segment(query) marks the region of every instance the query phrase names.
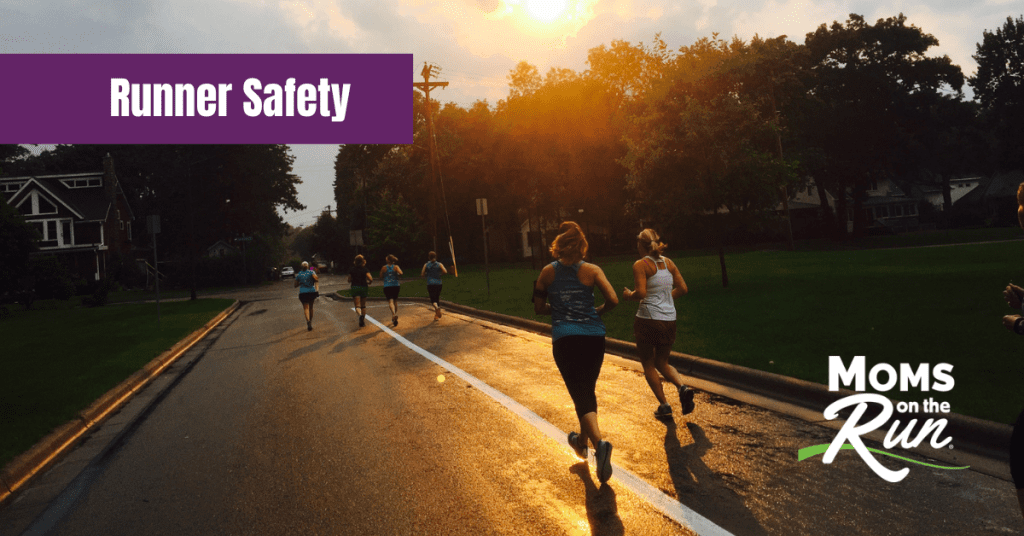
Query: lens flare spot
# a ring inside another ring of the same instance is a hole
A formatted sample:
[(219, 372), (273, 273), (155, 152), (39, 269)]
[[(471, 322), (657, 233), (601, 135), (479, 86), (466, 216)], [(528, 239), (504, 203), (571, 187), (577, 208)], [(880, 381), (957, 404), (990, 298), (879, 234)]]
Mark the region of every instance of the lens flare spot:
[(444, 383), (446, 379), (446, 377), (442, 374), (437, 376), (437, 382), (440, 383)]
[(552, 22), (562, 14), (567, 9), (567, 0), (526, 0), (525, 5), (526, 9), (530, 16), (539, 21), (546, 22)]

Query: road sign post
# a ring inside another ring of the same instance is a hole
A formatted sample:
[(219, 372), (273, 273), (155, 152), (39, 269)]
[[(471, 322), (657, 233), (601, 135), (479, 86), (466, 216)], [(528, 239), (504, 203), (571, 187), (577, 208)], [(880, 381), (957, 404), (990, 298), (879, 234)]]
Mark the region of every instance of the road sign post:
[(488, 300), (490, 295), (489, 274), (488, 248), (487, 231), (485, 222), (485, 218), (488, 213), (487, 200), (486, 198), (476, 199), (477, 213), (481, 217), (482, 225), (482, 230), (484, 246), (485, 266)]
[(158, 215), (150, 215), (147, 219), (147, 224), (148, 230), (152, 237), (152, 241), (154, 258), (154, 271), (155, 281), (156, 303), (158, 322), (158, 326), (161, 322), (160, 309), (159, 280), (160, 275), (159, 271), (156, 236), (160, 231), (160, 219)]

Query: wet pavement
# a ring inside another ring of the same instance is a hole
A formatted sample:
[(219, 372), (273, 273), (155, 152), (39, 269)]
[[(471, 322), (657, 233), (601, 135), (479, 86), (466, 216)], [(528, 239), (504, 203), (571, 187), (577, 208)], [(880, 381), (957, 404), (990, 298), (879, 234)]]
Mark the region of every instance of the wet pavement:
[[(657, 405), (636, 362), (607, 355), (597, 389), (601, 431), (614, 445), (613, 461), (619, 473), (605, 486), (598, 485), (590, 465), (578, 461), (564, 443), (466, 378), (482, 382), (561, 433), (578, 428), (573, 406), (554, 364), (548, 337), (452, 313), (437, 321), (425, 304), (401, 303), (399, 327), (390, 328), (390, 313), (382, 301), (370, 301), (370, 315), (389, 328), (359, 327), (349, 300), (317, 299), (314, 331), (307, 332), (290, 281), (233, 295), (244, 305), (211, 335), (194, 366), (138, 424), (109, 458), (101, 461), (80, 494), (56, 509), (63, 487), (45, 476), (0, 513), (0, 534), (20, 534), (36, 526), (45, 507), (60, 514), (47, 528), (51, 534), (688, 534), (686, 511), (713, 524), (706, 534), (950, 535), (1023, 533), (1024, 526), (1011, 482), (973, 471), (937, 469), (880, 457), (886, 468), (911, 467), (907, 479), (890, 484), (873, 473), (854, 451), (842, 451), (831, 465), (822, 464), (820, 456), (797, 462), (799, 448), (831, 442), (836, 431), (811, 417), (797, 418), (714, 393), (715, 387), (697, 383), (696, 412), (681, 417), (673, 386), (665, 386), (676, 415), (672, 422), (659, 421), (651, 415)], [(673, 521), (657, 503), (680, 504), (685, 519)], [(343, 287), (340, 279), (324, 277), (321, 293)], [(442, 364), (427, 359), (408, 344), (440, 359)], [(630, 485), (633, 474), (643, 485)]]

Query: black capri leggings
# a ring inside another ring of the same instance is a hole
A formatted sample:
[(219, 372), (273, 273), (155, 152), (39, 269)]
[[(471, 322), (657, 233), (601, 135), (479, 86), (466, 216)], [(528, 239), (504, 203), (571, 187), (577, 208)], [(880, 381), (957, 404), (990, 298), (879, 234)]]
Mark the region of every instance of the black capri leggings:
[(427, 285), (427, 289), (429, 297), (431, 303), (438, 303), (440, 294), (442, 289), (442, 285)]
[(1010, 446), (1010, 465), (1011, 475), (1017, 490), (1024, 489), (1024, 410), (1018, 416), (1012, 432)]
[(553, 353), (555, 362), (563, 379), (575, 406), (576, 413), (579, 418), (588, 413), (597, 411), (597, 403), (595, 391), (597, 381), (603, 362), (605, 346), (605, 336), (565, 336), (553, 341)]

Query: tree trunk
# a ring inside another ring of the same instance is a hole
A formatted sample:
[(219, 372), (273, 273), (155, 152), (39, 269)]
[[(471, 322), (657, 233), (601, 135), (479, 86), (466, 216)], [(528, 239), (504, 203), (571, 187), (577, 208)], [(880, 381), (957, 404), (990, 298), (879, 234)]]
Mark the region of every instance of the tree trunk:
[(718, 250), (722, 276), (722, 280), (723, 288), (728, 287), (728, 278), (726, 265), (725, 260), (724, 252), (724, 248), (720, 242)]

